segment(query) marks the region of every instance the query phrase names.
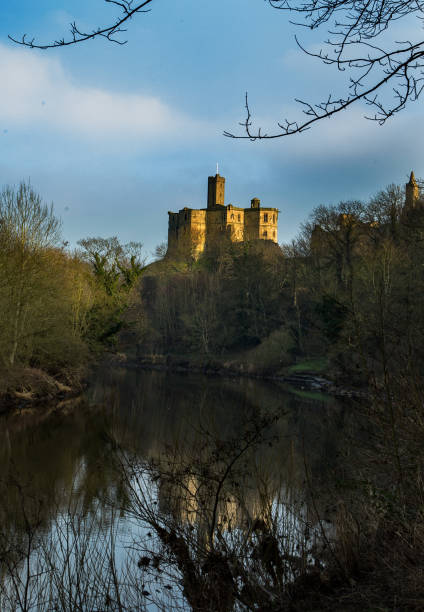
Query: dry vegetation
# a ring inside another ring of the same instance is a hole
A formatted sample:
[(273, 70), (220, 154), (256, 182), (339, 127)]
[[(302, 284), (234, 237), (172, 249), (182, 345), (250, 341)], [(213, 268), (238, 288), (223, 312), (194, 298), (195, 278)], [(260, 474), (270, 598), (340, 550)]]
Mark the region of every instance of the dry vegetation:
[(71, 253), (61, 241), (59, 220), (54, 215), (53, 207), (45, 205), (29, 184), (22, 183), (16, 188), (5, 188), (0, 195), (0, 307), (2, 314), (0, 324), (0, 394), (3, 404), (16, 400), (47, 399), (66, 392), (66, 387), (78, 385), (85, 364), (91, 355), (113, 345), (115, 336), (122, 325), (122, 316), (131, 288), (141, 272), (140, 244), (120, 245), (116, 238), (82, 240), (80, 251)]

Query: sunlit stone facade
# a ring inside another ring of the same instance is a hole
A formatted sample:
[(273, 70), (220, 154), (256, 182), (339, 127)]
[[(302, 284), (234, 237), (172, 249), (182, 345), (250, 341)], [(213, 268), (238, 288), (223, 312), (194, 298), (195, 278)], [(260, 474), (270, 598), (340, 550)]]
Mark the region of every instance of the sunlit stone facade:
[(278, 208), (262, 207), (258, 198), (252, 198), (250, 208), (237, 207), (231, 204), (225, 205), (225, 178), (217, 174), (208, 178), (208, 187), (207, 208), (198, 209), (184, 208), (176, 213), (169, 211), (168, 238), (168, 254), (180, 253), (189, 254), (196, 258), (202, 253), (207, 246), (226, 238), (234, 242), (240, 242), (254, 240), (268, 240), (277, 243), (278, 221)]

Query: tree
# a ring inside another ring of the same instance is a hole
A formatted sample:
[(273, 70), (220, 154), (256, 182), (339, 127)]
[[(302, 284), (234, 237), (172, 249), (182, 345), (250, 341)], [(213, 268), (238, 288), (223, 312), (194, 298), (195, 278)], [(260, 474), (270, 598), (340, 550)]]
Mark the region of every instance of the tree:
[(103, 238), (88, 238), (79, 240), (78, 245), (82, 247), (82, 257), (90, 264), (98, 289), (98, 295), (91, 310), (88, 336), (96, 342), (112, 344), (116, 341), (116, 335), (124, 325), (123, 313), (128, 306), (131, 291), (144, 270), (145, 261), (142, 255), (142, 243), (132, 242), (122, 245), (117, 237)]
[(45, 206), (29, 184), (21, 183), (17, 189), (6, 187), (0, 196), (0, 243), (1, 247), (0, 268), (3, 282), (0, 288), (3, 305), (2, 330), (4, 344), (3, 361), (9, 365), (13, 365), (21, 342), (26, 335), (31, 318), (31, 310), (38, 302), (40, 283), (44, 267), (43, 256), (47, 249), (57, 245), (60, 233), (60, 223), (54, 216), (52, 206)]
[[(354, 273), (353, 260), (363, 241), (364, 235), (364, 228), (365, 210), (363, 204), (358, 201), (341, 202), (336, 206), (320, 206), (314, 209), (310, 217), (310, 221), (303, 226), (303, 231), (310, 234), (312, 252), (322, 268), (334, 270), (334, 280), (336, 281), (335, 292), (346, 289), (351, 292)], [(328, 279), (323, 282), (328, 288)]]
[(404, 191), (399, 185), (392, 184), (376, 194), (369, 202), (365, 213), (368, 221), (374, 229), (369, 235), (376, 240), (380, 240), (382, 235), (386, 235), (388, 229), (392, 238), (396, 238), (398, 233), (399, 225), (405, 200)]
[(92, 266), (94, 275), (109, 296), (113, 296), (122, 290), (129, 291), (134, 285), (137, 279), (141, 274), (144, 268), (145, 260), (142, 255), (142, 244), (134, 241), (127, 244), (121, 245), (117, 237), (115, 236), (108, 238), (86, 238), (78, 241), (78, 245), (83, 248), (83, 256)]
[[(330, 117), (361, 101), (370, 107), (370, 114), (365, 117), (381, 125), (404, 108), (407, 104), (418, 100), (424, 85), (423, 69), (424, 43), (418, 29), (412, 40), (384, 43), (384, 34), (391, 31), (399, 20), (414, 17), (421, 23), (423, 16), (423, 5), (419, 2), (399, 0), (266, 0), (273, 9), (299, 15), (300, 22), (294, 24), (313, 30), (320, 28), (327, 29), (328, 38), (318, 52), (308, 51), (296, 37), (297, 44), (308, 55), (328, 65), (336, 66), (338, 70), (349, 77), (346, 92), (340, 96), (328, 95), (322, 102), (310, 102), (296, 99), (303, 111), (302, 119), (284, 119), (277, 122), (277, 130), (273, 133), (264, 133), (262, 129), (253, 127), (252, 116), (247, 93), (245, 99), (246, 117), (240, 124), (245, 130), (241, 135), (225, 131), (224, 135), (233, 138), (256, 139), (274, 139), (303, 132), (322, 120)], [(109, 25), (98, 27), (89, 32), (83, 30), (74, 22), (70, 24), (70, 35), (69, 39), (61, 38), (49, 43), (38, 43), (35, 38), (8, 36), (13, 42), (32, 48), (45, 49), (72, 45), (101, 37), (118, 44), (126, 44), (118, 36), (127, 30), (123, 26), (133, 18), (150, 10), (153, 0), (138, 2), (131, 0), (104, 0), (120, 9), (119, 14)]]
[(86, 354), (86, 348), (82, 340), (87, 326), (87, 314), (93, 303), (95, 286), (87, 265), (77, 257), (71, 257), (60, 244), (60, 222), (54, 214), (53, 207), (44, 204), (29, 183), (22, 183), (16, 188), (7, 186), (0, 195), (0, 366), (6, 369), (30, 365), (56, 371), (66, 366), (80, 363)]

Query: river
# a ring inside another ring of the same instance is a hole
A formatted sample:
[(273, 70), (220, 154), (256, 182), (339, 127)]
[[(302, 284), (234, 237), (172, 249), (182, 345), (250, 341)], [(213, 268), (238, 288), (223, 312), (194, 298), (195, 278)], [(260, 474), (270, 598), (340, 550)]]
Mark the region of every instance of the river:
[(54, 412), (44, 417), (38, 413), (4, 418), (0, 423), (1, 461), (0, 609), (5, 612), (15, 610), (203, 610), (264, 609), (283, 601), (285, 588), (302, 574), (327, 561), (325, 552), (335, 537), (333, 482), (347, 473), (349, 464), (344, 458), (355, 426), (351, 408), (327, 396), (294, 390), (277, 383), (245, 378), (225, 378), (120, 368), (99, 370), (93, 377), (83, 402), (75, 410)]

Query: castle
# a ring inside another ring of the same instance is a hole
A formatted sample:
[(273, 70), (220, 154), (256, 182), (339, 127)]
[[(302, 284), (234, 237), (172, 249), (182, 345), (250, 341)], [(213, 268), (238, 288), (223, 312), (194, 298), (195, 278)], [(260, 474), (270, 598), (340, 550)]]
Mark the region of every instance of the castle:
[(176, 213), (169, 211), (168, 236), (168, 253), (173, 255), (179, 253), (189, 255), (196, 258), (209, 246), (227, 237), (231, 242), (239, 242), (255, 240), (270, 240), (277, 244), (278, 208), (261, 207), (259, 198), (252, 198), (250, 208), (242, 208), (231, 204), (225, 205), (225, 178), (218, 174), (208, 177), (208, 184), (207, 207), (200, 209), (183, 208)]

